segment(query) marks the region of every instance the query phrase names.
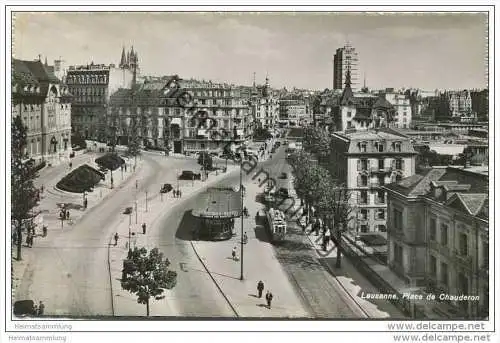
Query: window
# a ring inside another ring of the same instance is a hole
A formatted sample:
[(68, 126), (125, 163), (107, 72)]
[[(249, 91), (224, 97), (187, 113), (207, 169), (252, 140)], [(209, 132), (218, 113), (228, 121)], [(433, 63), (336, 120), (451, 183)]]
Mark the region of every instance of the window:
[(378, 209), (377, 211), (376, 218), (379, 220), (384, 220), (385, 218), (385, 210), (383, 209)]
[(379, 176), (378, 179), (379, 186), (381, 186), (385, 185), (385, 177), (383, 176)]
[(367, 204), (368, 202), (368, 195), (367, 191), (360, 191), (360, 203), (363, 204)]
[(403, 261), (403, 251), (402, 247), (395, 243), (394, 244), (394, 262), (399, 265), (402, 265)]
[(397, 230), (402, 230), (403, 228), (403, 215), (402, 211), (398, 210), (399, 209), (394, 209), (394, 228)]
[(347, 112), (347, 117), (350, 118), (352, 114), (352, 112), (350, 111)]
[(445, 285), (447, 286), (449, 282), (448, 281), (448, 265), (445, 263), (441, 263), (441, 282)]
[(489, 244), (487, 241), (483, 240), (483, 247), (482, 260), (483, 258), (482, 266), (486, 268), (489, 266)]
[(395, 162), (395, 168), (398, 170), (402, 170), (403, 168), (403, 160), (399, 158), (400, 159), (396, 159)]
[(378, 225), (377, 226), (377, 230), (380, 232), (387, 232), (386, 226), (382, 224)]
[(368, 218), (368, 210), (366, 209), (361, 209), (360, 214), (360, 220), (367, 220)]
[(441, 227), (441, 245), (446, 246), (448, 242), (448, 226), (446, 224), (442, 224)]
[(384, 159), (379, 159), (378, 162), (378, 168), (380, 169), (384, 169)]
[(367, 170), (368, 168), (368, 160), (366, 159), (361, 159), (360, 162), (361, 160), (360, 164), (361, 162), (361, 170)]
[(348, 129), (353, 128), (353, 126), (351, 121), (347, 121), (347, 127)]
[(375, 145), (376, 149), (378, 152), (382, 152), (384, 151), (384, 147), (383, 143), (379, 142), (376, 142)]
[(360, 230), (363, 234), (364, 233), (368, 232), (368, 226), (365, 224), (364, 224), (360, 226)]
[(436, 241), (436, 237), (437, 229), (436, 219), (435, 218), (431, 218), (430, 220), (429, 235), (429, 239), (432, 241)]
[(383, 191), (377, 191), (377, 203), (380, 204), (384, 204), (385, 202), (385, 192)]
[(397, 152), (401, 152), (401, 142), (396, 142), (394, 146), (395, 151)]
[(362, 187), (366, 187), (368, 184), (368, 176), (364, 175), (361, 175), (360, 178), (360, 186)]
[(367, 150), (367, 146), (366, 142), (362, 142), (360, 145), (360, 151), (362, 152), (366, 152)]
[(466, 234), (462, 233), (459, 236), (459, 249), (460, 255), (464, 256), (468, 256), (468, 237)]
[(435, 257), (431, 255), (430, 258), (430, 275), (435, 278), (437, 277), (437, 261)]

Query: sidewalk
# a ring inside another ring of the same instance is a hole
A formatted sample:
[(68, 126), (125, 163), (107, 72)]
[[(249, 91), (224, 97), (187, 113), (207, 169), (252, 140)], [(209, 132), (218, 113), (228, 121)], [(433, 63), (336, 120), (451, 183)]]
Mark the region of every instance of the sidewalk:
[[(182, 188), (182, 198), (173, 198), (172, 192), (163, 195), (163, 201), (157, 199), (162, 197), (156, 193), (148, 196), (148, 209), (146, 213), (145, 196), (138, 197), (137, 218), (138, 224), (135, 224), (135, 212), (131, 217), (132, 222), (130, 243), (131, 247), (144, 247), (148, 250), (157, 246), (157, 238), (161, 229), (159, 223), (162, 217), (169, 211), (175, 210), (176, 205), (196, 195), (201, 191), (219, 181), (233, 171), (239, 168), (235, 166), (228, 166), (227, 173), (212, 174), (207, 182), (195, 182), (194, 186), (187, 186)], [(114, 311), (115, 316), (146, 316), (145, 305), (137, 303), (137, 296), (122, 289), (121, 284), (123, 261), (127, 256), (128, 249), (129, 223), (129, 217), (125, 215), (116, 223), (114, 231), (119, 235), (118, 245), (114, 247), (114, 240), (112, 234), (109, 238), (108, 256)], [(164, 299), (150, 302), (150, 313), (155, 316), (175, 316), (180, 314), (174, 300), (167, 291)], [(146, 222), (147, 228), (146, 236), (142, 234), (141, 224)], [(173, 268), (179, 273), (175, 266)]]
[[(35, 234), (34, 245), (36, 246), (38, 240), (50, 239), (51, 235), (56, 235), (63, 230), (71, 230), (73, 225), (90, 209), (96, 206), (113, 191), (109, 186), (109, 171), (106, 175), (106, 180), (101, 182), (95, 187), (93, 192), (87, 193), (88, 205), (87, 210), (83, 210), (83, 194), (66, 192), (58, 189), (55, 186), (60, 179), (70, 172), (69, 167), (54, 166), (49, 168), (59, 168), (44, 172), (51, 175), (51, 179), (43, 182), (45, 190), (41, 197), (40, 204), (34, 209), (41, 212), (40, 217), (42, 221), (38, 222)], [(31, 259), (36, 257), (31, 249), (24, 247), (25, 232), (23, 235), (22, 261), (15, 260), (17, 252), (17, 246), (13, 244), (11, 249), (12, 253), (13, 266), (12, 273), (12, 299), (16, 299), (16, 291), (25, 272), (26, 266), (30, 264)], [(96, 157), (103, 154), (87, 153), (84, 158), (73, 159), (73, 166), (72, 170), (84, 164), (87, 164), (92, 167), (98, 169), (94, 161)], [(114, 171), (114, 188), (117, 189), (133, 175), (132, 168), (127, 168), (127, 172), (124, 174), (122, 179), (119, 171)], [(58, 205), (62, 203), (71, 204), (70, 209), (70, 221), (66, 220), (61, 224), (59, 217), (59, 213), (60, 209)], [(47, 226), (47, 237), (42, 237), (42, 223)], [(141, 172), (142, 164), (138, 163), (136, 173)], [(40, 180), (38, 178), (35, 182), (36, 186), (39, 187)]]
[[(243, 257), (244, 267), (244, 281), (240, 280), (241, 270), (241, 222), (240, 218), (235, 219), (235, 227), (236, 235), (227, 241), (215, 242), (198, 241), (193, 243), (197, 253), (211, 275), (234, 308), (240, 317), (311, 317), (300, 298), (296, 293), (286, 272), (280, 264), (275, 254), (274, 247), (269, 241), (265, 227), (256, 223), (255, 215), (259, 209), (263, 209), (265, 206), (255, 201), (256, 195), (261, 192), (257, 181), (251, 181), (245, 184), (246, 192), (244, 203), (251, 215), (243, 220), (243, 226), (248, 238), (248, 243), (244, 245)], [(273, 293), (273, 299), (271, 309), (267, 308), (264, 296), (268, 289)], [(259, 280), (263, 281), (265, 288), (261, 300), (257, 296), (257, 284)], [(231, 256), (232, 247), (237, 247), (238, 260), (234, 261)]]

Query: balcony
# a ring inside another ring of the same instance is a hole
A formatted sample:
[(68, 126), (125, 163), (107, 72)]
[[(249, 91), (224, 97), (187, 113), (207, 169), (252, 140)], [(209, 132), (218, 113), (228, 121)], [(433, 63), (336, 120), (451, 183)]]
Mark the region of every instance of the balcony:
[(429, 243), (430, 248), (438, 252), (442, 255), (448, 257), (450, 257), (450, 251), (448, 247), (446, 246), (444, 246), (439, 243), (435, 241), (430, 241), (430, 245)]
[(470, 269), (472, 269), (472, 258), (471, 256), (463, 255), (457, 250), (455, 250), (454, 253), (454, 257), (457, 262)]
[(370, 170), (371, 173), (374, 174), (378, 173), (381, 174), (387, 173), (391, 173), (393, 169), (392, 167), (385, 167), (381, 168), (377, 167), (371, 167)]

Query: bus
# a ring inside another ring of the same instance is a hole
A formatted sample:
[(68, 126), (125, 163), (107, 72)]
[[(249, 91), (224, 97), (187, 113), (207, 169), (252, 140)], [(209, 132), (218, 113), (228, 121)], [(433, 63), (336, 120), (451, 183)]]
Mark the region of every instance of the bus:
[(286, 236), (287, 231), (287, 227), (286, 220), (284, 212), (277, 209), (270, 208), (267, 212), (268, 228), (272, 238), (272, 242), (277, 242), (284, 241)]

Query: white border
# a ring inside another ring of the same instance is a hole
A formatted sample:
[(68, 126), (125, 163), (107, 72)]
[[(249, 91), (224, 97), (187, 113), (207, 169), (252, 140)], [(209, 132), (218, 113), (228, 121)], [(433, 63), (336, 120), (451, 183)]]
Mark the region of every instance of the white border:
[[(494, 75), (493, 62), (494, 55), (493, 8), (489, 6), (456, 6), (452, 7), (444, 6), (397, 6), (401, 1), (383, 1), (393, 6), (344, 6), (340, 7), (324, 6), (269, 6), (264, 7), (254, 6), (205, 6), (201, 7), (181, 6), (164, 7), (160, 6), (122, 6), (118, 7), (102, 6), (81, 6), (77, 8), (70, 6), (35, 6), (23, 7), (18, 5), (30, 5), (30, 2), (17, 2), (15, 6), (1, 9), (2, 19), (6, 18), (5, 28), (9, 38), (11, 34), (10, 17), (12, 11), (80, 11), (201, 11), (330, 11), (334, 12), (353, 11), (359, 12), (366, 11), (380, 12), (384, 11), (395, 12), (427, 12), (431, 11), (456, 12), (464, 11), (469, 12), (490, 11), (489, 49), (489, 71), (490, 109), (494, 109)], [(133, 323), (133, 329), (144, 331), (156, 330), (167, 331), (214, 331), (218, 330), (233, 331), (329, 331), (345, 330), (361, 332), (368, 331), (387, 331), (387, 323), (396, 323), (385, 321), (188, 321), (175, 321), (169, 322), (141, 321)], [(70, 321), (73, 330), (120, 331), (130, 330), (132, 325), (130, 321)], [(10, 96), (8, 93), (4, 110), (6, 121), (0, 121), (3, 130), (8, 134), (5, 130), (10, 127)], [(2, 170), (7, 172), (1, 176), (6, 177), (10, 172), (2, 167), (11, 168), (7, 162), (11, 158), (8, 151), (6, 158), (1, 160)], [(6, 70), (3, 64), (2, 69), (6, 76), (6, 83), (1, 90), (10, 89), (10, 70)], [(493, 301), (498, 301), (494, 295), (493, 280), (490, 280), (490, 308), (493, 309)], [(490, 162), (495, 154), (494, 135), (490, 133)], [(6, 40), (4, 55), (9, 58), (11, 54), (10, 40)], [(3, 308), (10, 309), (10, 299), (4, 299), (3, 294), (0, 304)], [(486, 326), (486, 330), (493, 330), (494, 312)], [(90, 333), (85, 336), (88, 340), (104, 336)], [(4, 259), (1, 268), (2, 273), (10, 274), (10, 265), (4, 270)], [(14, 322), (7, 321), (7, 330), (14, 330)], [(495, 204), (491, 196), (490, 212), (494, 213)], [(490, 164), (490, 175), (496, 175), (494, 165)], [(490, 227), (494, 228), (494, 216), (490, 215)], [(497, 132), (498, 123), (494, 129), (490, 121), (490, 132)], [(495, 238), (494, 230), (490, 230), (491, 239), (498, 243)], [(477, 1), (482, 5), (490, 5), (491, 2)], [(62, 4), (67, 2), (53, 0), (53, 4)], [(99, 1), (89, 1), (85, 4), (99, 4)], [(369, 334), (374, 336), (369, 339), (374, 342), (378, 334)], [(343, 334), (344, 338), (353, 338), (351, 334)], [(493, 195), (493, 182), (490, 182), (490, 191)], [(6, 194), (10, 194), (7, 178)], [(234, 4), (233, 0), (220, 2)], [(352, 3), (363, 5), (360, 1), (352, 1)], [(10, 311), (6, 310), (7, 318), (10, 318)], [(5, 258), (10, 258), (10, 254), (4, 253)], [(425, 1), (424, 4), (432, 4), (432, 1)], [(0, 213), (6, 215), (4, 207)], [(1, 153), (3, 158), (4, 149), (2, 145)], [(127, 334), (129, 338), (136, 334)], [(77, 337), (72, 335), (72, 341)], [(492, 256), (494, 249), (490, 249)]]

